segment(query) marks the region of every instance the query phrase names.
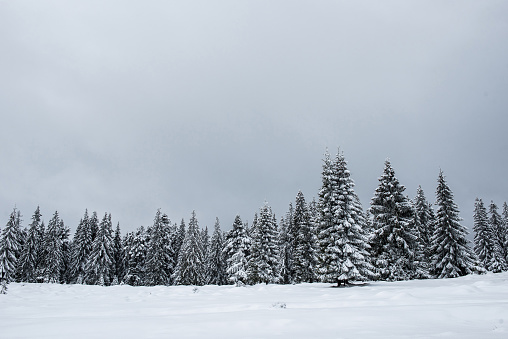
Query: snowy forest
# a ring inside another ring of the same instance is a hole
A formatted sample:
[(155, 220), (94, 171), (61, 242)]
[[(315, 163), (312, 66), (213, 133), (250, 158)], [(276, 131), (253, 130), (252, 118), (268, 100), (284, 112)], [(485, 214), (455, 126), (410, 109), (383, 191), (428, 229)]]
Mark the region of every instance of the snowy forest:
[(418, 187), (414, 198), (409, 198), (388, 159), (368, 208), (362, 208), (343, 154), (339, 152), (333, 159), (327, 151), (322, 166), (322, 183), (317, 199), (307, 200), (300, 190), (284, 216), (278, 220), (267, 202), (262, 205), (250, 225), (237, 215), (229, 231), (223, 232), (217, 218), (213, 230), (200, 227), (194, 211), (189, 221), (173, 222), (160, 209), (156, 211), (152, 225), (122, 235), (119, 223), (114, 228), (110, 213), (102, 216), (86, 210), (73, 235), (56, 211), (45, 225), (38, 206), (27, 226), (22, 227), (22, 214), (15, 207), (1, 232), (0, 247), (0, 274), (2, 293), (6, 293), (8, 282), (108, 285), (125, 284), (134, 286), (173, 285), (216, 285), (287, 284), (321, 282), (344, 285), (360, 281), (382, 280), (387, 281), (456, 277), (474, 273), (508, 271), (508, 204), (504, 202), (501, 214), (494, 201), (487, 205), (477, 197), (474, 209), (474, 244), (469, 245), (467, 228), (461, 224), (458, 208), (442, 171), (438, 175), (434, 205), (428, 201), (422, 188)]

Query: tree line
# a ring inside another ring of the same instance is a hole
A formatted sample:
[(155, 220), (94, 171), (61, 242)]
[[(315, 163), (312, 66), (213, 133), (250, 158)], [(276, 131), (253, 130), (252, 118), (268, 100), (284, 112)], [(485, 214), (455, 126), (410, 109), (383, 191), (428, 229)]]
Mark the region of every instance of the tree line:
[(397, 179), (391, 163), (387, 160), (369, 208), (364, 210), (354, 189), (355, 185), (343, 154), (339, 152), (333, 159), (327, 151), (324, 158), (318, 200), (307, 201), (300, 190), (284, 216), (279, 221), (266, 201), (255, 215), (251, 226), (236, 215), (230, 231), (223, 232), (217, 218), (210, 238), (208, 228), (200, 228), (194, 211), (188, 223), (173, 223), (167, 215), (157, 209), (152, 226), (139, 228), (122, 236), (119, 223), (113, 228), (111, 214), (105, 213), (102, 218), (86, 210), (72, 238), (69, 229), (55, 211), (46, 227), (38, 206), (27, 227), (23, 229), (21, 213), (15, 207), (1, 233), (0, 246), (0, 280), (4, 294), (10, 281), (103, 285), (127, 284), (135, 286), (172, 285), (237, 284), (277, 283), (284, 284), (326, 282), (345, 285), (356, 281), (383, 280), (387, 281), (434, 278), (448, 278), (489, 271), (500, 272), (508, 269), (508, 207), (505, 201), (501, 215), (492, 201), (488, 212), (481, 199), (476, 200), (474, 214), (474, 247), (470, 246), (466, 237), (469, 231), (461, 224), (458, 208), (442, 171), (439, 172), (435, 204), (430, 204), (420, 186), (413, 200), (404, 194), (405, 188)]

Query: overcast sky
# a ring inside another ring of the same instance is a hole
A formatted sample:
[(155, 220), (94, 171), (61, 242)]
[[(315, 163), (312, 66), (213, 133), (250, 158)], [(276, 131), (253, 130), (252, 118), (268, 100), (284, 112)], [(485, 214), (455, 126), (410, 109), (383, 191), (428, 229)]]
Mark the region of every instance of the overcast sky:
[(501, 204), (508, 199), (508, 133), (508, 1), (180, 1), (45, 1), (1, 0), (0, 7), (0, 220), (2, 229), (15, 205), (22, 211), (26, 226), (38, 204), (47, 223), (56, 209), (73, 232), (85, 210), (110, 213), (126, 232), (151, 223), (158, 207), (176, 223), (196, 210), (200, 225), (212, 227), (217, 215), (224, 229), (230, 228), (236, 214), (250, 221), (266, 199), (280, 219), (300, 189), (310, 201), (320, 190), (322, 157), (327, 147), (333, 155), (339, 146), (343, 150), (364, 207), (368, 207), (388, 157), (409, 197), (414, 197), (419, 184), (433, 203), (439, 168), (444, 171), (466, 225), (471, 231), (474, 199), (478, 197)]

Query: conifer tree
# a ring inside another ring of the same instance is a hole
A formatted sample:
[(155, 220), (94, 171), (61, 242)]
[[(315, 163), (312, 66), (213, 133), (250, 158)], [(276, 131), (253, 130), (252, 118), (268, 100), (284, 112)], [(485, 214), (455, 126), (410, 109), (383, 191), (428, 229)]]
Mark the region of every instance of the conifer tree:
[(476, 198), (474, 213), (474, 229), (475, 233), (474, 242), (474, 250), (481, 266), (487, 270), (492, 270), (491, 265), (498, 266), (495, 255), (492, 230), (490, 226), (486, 209), (481, 199)]
[(18, 265), (19, 269), (19, 276), (21, 281), (33, 283), (36, 282), (37, 272), (39, 268), (39, 254), (41, 251), (42, 242), (39, 236), (41, 219), (41, 214), (38, 206), (32, 217), (32, 221), (29, 225), (27, 235), (21, 254)]
[(293, 283), (293, 277), (294, 273), (292, 270), (293, 263), (292, 256), (292, 242), (288, 232), (291, 223), (293, 219), (293, 208), (290, 202), (290, 208), (286, 215), (286, 218), (282, 217), (280, 222), (279, 237), (279, 253), (280, 257), (279, 274), (278, 274), (280, 278), (279, 281), (280, 284), (288, 284)]
[(208, 261), (207, 259), (208, 268), (207, 270), (209, 279), (208, 282), (209, 284), (220, 285), (224, 285), (228, 283), (227, 279), (226, 270), (226, 263), (223, 252), (224, 246), (224, 241), (222, 232), (220, 228), (220, 223), (218, 218), (216, 218), (214, 229), (212, 236), (208, 253)]
[(432, 272), (435, 277), (440, 278), (450, 278), (462, 276), (472, 273), (478, 269), (475, 264), (476, 257), (468, 245), (466, 237), (468, 233), (466, 228), (460, 224), (459, 210), (453, 199), (453, 195), (446, 181), (442, 171), (440, 171), (438, 179), (438, 185), (436, 189), (436, 203), (437, 207), (435, 231), (432, 238), (433, 266)]
[(178, 261), (174, 274), (174, 285), (195, 285), (202, 286), (205, 282), (205, 278), (204, 273), (206, 268), (202, 245), (201, 236), (195, 212), (194, 210), (192, 214), (184, 241), (179, 254)]
[(179, 226), (177, 230), (176, 236), (173, 239), (174, 243), (173, 246), (175, 254), (174, 261), (176, 264), (178, 261), (178, 257), (185, 238), (186, 232), (186, 225), (184, 220), (182, 217), (182, 219)]
[(105, 213), (97, 231), (96, 236), (93, 242), (90, 255), (86, 265), (87, 267), (86, 271), (88, 275), (86, 278), (89, 283), (102, 286), (110, 284), (112, 275), (113, 259), (113, 234), (111, 216)]
[[(238, 214), (235, 218), (232, 229), (228, 234), (223, 252), (227, 259), (227, 268), (226, 272), (228, 276), (228, 280), (238, 286), (246, 285), (247, 281), (247, 259), (249, 255), (250, 242), (250, 238), (239, 215)], [(256, 224), (253, 224), (253, 229), (256, 229)]]
[(62, 234), (64, 232), (62, 229), (64, 225), (59, 216), (58, 211), (55, 211), (54, 216), (49, 220), (47, 231), (45, 235), (46, 268), (44, 281), (47, 283), (60, 283), (61, 273), (64, 268), (64, 258)]
[(326, 156), (323, 168), (323, 185), (320, 195), (320, 202), (322, 221), (318, 226), (319, 272), (322, 281), (346, 284), (351, 281), (363, 281), (373, 277), (372, 267), (369, 261), (368, 244), (368, 237), (364, 230), (365, 222), (361, 205), (354, 191), (354, 183), (350, 176), (345, 159), (342, 154), (337, 154), (334, 163)]
[(250, 254), (248, 258), (248, 276), (249, 280), (252, 284), (263, 283), (267, 284), (277, 282), (279, 278), (278, 271), (279, 252), (277, 226), (270, 206), (266, 202), (265, 205), (261, 208), (254, 232), (252, 234), (252, 243), (250, 249)]
[(435, 219), (434, 213), (431, 205), (427, 200), (421, 186), (418, 186), (414, 204), (414, 218), (417, 237), (417, 245), (415, 259), (415, 264), (421, 273), (416, 278), (430, 278), (429, 270), (430, 270), (432, 254), (431, 251), (431, 241)]
[(373, 229), (373, 233), (371, 239), (371, 251), (375, 261), (375, 265), (382, 280), (405, 280), (414, 278), (418, 276), (418, 272), (415, 262), (415, 258), (417, 247), (417, 238), (414, 220), (414, 212), (411, 204), (408, 198), (403, 194), (405, 187), (401, 185), (396, 177), (390, 162), (386, 160), (383, 174), (379, 179), (379, 185), (376, 189), (375, 194), (371, 201), (371, 206), (370, 211), (372, 215)]
[(124, 241), (126, 254), (125, 258), (126, 268), (126, 274), (123, 281), (125, 283), (134, 286), (139, 286), (144, 283), (145, 275), (145, 267), (146, 253), (148, 245), (148, 237), (144, 227), (140, 226), (135, 232), (131, 232), (127, 234)]
[(71, 265), (72, 259), (71, 248), (72, 250), (72, 244), (69, 240), (70, 232), (70, 228), (66, 226), (62, 220), (60, 220), (61, 225), (59, 227), (62, 246), (63, 264), (60, 273), (60, 279), (61, 283), (70, 283), (72, 279)]
[(97, 235), (99, 228), (99, 219), (96, 212), (94, 211), (89, 219), (89, 226), (91, 234), (91, 242), (93, 243)]
[(6, 226), (2, 231), (0, 242), (0, 282), (5, 290), (7, 284), (14, 280), (20, 251), (21, 251), (21, 244), (20, 215), (15, 207), (10, 215)]
[(304, 282), (312, 282), (316, 279), (314, 273), (316, 264), (315, 249), (315, 241), (311, 214), (302, 192), (299, 191), (296, 198), (295, 207), (292, 225), (293, 223), (294, 234), (290, 237), (292, 240), (292, 248), (293, 272), (294, 272), (293, 281), (297, 283)]
[(489, 224), (491, 231), (493, 250), (493, 255), (489, 270), (493, 272), (501, 272), (507, 270), (507, 265), (504, 252), (504, 244), (503, 238), (504, 234), (503, 225), (503, 221), (501, 216), (498, 212), (498, 207), (492, 200), (489, 208), (489, 212), (490, 216), (489, 220)]
[(121, 232), (119, 223), (117, 223), (113, 240), (113, 256), (115, 265), (114, 270), (114, 275), (113, 286), (123, 281), (125, 274), (125, 253), (123, 243), (121, 236)]
[(169, 218), (158, 209), (155, 216), (153, 226), (150, 233), (150, 239), (147, 252), (146, 265), (146, 283), (149, 285), (169, 285), (171, 281), (171, 275), (174, 269), (173, 254), (171, 246), (169, 230), (170, 222)]
[(92, 232), (89, 219), (88, 212), (86, 209), (85, 213), (78, 226), (76, 230), (73, 243), (72, 260), (72, 269), (74, 281), (79, 284), (85, 283), (85, 276), (87, 276), (86, 268), (86, 264), (89, 258), (90, 253), (92, 248)]
[(504, 202), (503, 204), (502, 221), (503, 229), (502, 233), (500, 237), (503, 244), (503, 251), (505, 260), (508, 262), (508, 206), (507, 202)]

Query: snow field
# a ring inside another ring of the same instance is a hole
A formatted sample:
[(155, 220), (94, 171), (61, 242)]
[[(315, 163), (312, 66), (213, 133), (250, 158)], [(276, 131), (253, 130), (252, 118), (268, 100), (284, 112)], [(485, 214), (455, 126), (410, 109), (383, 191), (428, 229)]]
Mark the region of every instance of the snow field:
[(378, 282), (347, 288), (331, 288), (330, 284), (260, 285), (243, 287), (225, 286), (159, 286), (153, 287), (64, 285), (52, 284), (9, 284), (8, 295), (0, 295), (0, 338), (223, 338), (477, 338), (508, 338), (508, 272), (450, 279), (397, 282)]

